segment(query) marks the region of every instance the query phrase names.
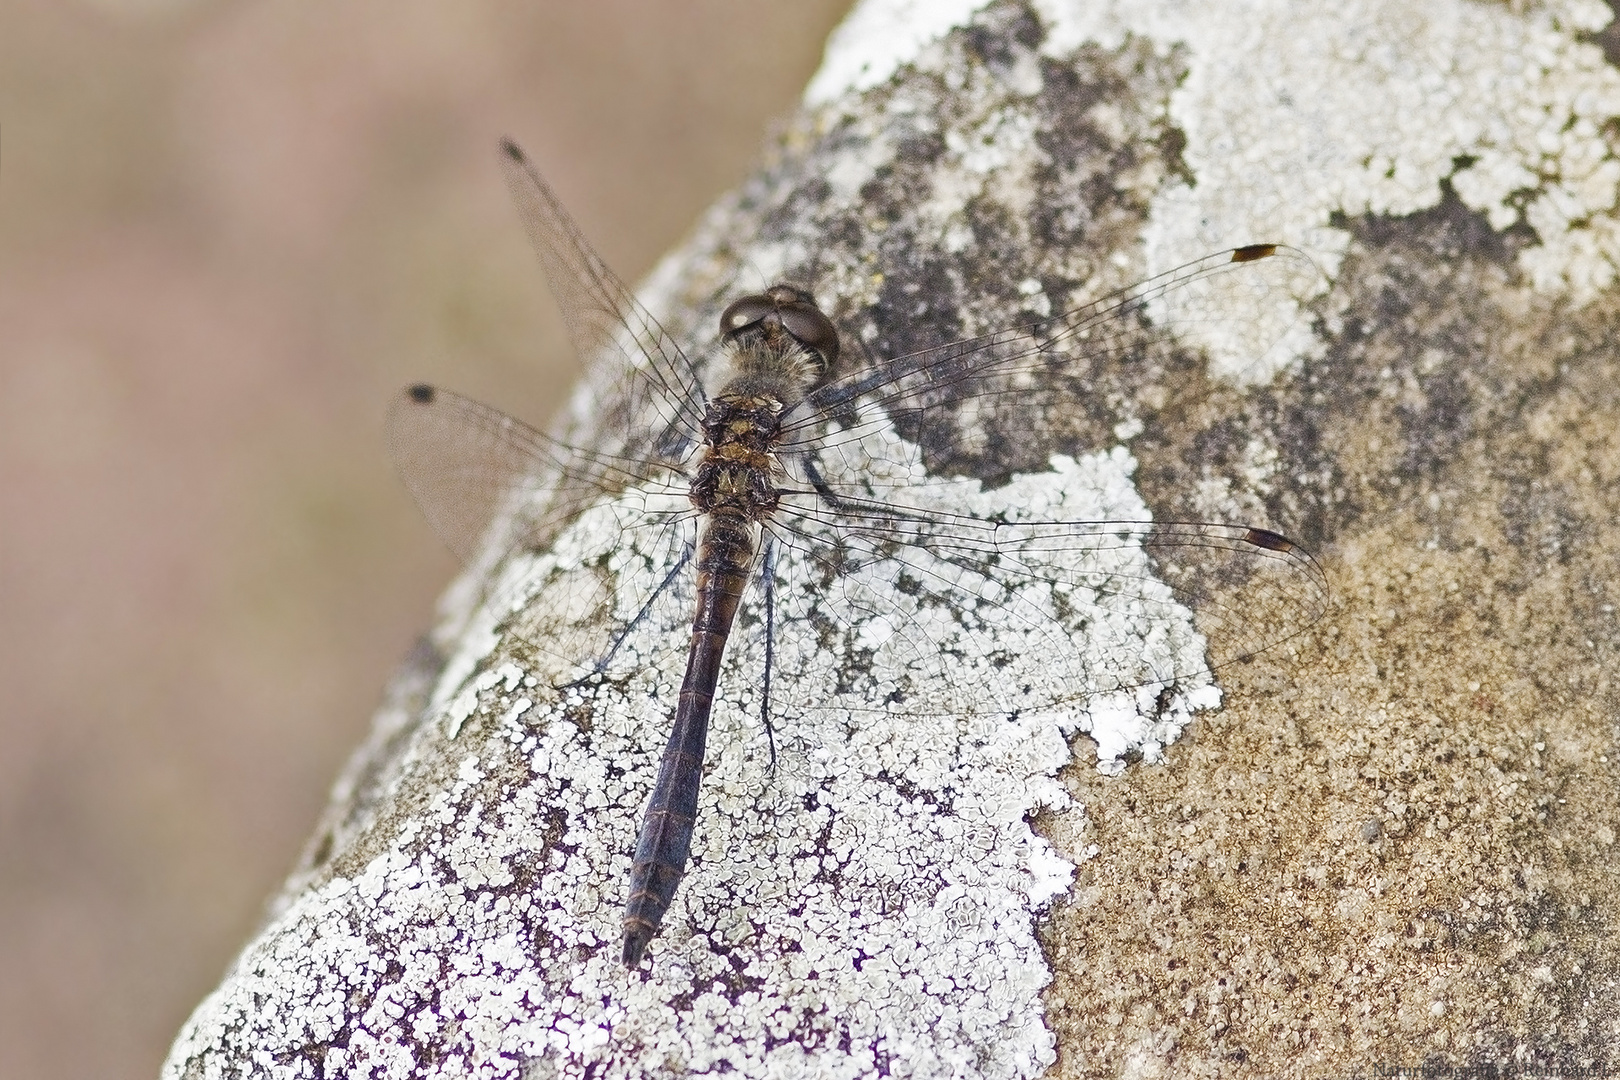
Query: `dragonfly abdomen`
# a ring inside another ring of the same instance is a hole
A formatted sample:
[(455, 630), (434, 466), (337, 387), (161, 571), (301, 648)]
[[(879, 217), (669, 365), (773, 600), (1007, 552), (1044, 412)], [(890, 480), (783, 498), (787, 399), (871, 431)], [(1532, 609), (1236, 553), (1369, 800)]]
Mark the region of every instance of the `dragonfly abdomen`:
[(623, 962), (628, 969), (636, 967), (668, 908), (689, 858), (708, 727), (724, 649), (752, 563), (755, 527), (746, 514), (718, 512), (711, 515), (700, 544), (697, 571), (697, 604), (687, 666), (681, 687), (671, 735), (660, 763), (658, 776), (644, 816), (631, 871), (628, 900), (624, 917)]

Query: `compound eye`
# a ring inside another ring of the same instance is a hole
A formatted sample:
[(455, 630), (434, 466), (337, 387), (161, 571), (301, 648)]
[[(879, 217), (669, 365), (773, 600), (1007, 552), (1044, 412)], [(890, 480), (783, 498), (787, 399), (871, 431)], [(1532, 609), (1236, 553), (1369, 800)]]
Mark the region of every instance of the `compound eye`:
[(783, 306), (780, 313), (783, 325), (787, 332), (804, 346), (819, 353), (826, 367), (830, 369), (836, 361), (840, 346), (838, 333), (832, 323), (822, 311), (810, 301)]
[(720, 318), (720, 330), (722, 338), (730, 338), (759, 322), (776, 309), (776, 303), (766, 296), (754, 295), (741, 298), (728, 306), (723, 312)]

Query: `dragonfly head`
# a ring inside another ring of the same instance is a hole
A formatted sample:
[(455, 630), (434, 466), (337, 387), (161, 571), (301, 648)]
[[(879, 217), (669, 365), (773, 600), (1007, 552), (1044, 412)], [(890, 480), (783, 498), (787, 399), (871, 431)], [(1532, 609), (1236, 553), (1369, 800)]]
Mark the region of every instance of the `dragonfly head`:
[(746, 350), (760, 343), (780, 356), (795, 347), (816, 357), (820, 377), (824, 377), (831, 369), (839, 353), (839, 338), (836, 328), (818, 306), (810, 292), (785, 284), (776, 284), (761, 294), (742, 297), (728, 306), (720, 317), (721, 338), (727, 345)]

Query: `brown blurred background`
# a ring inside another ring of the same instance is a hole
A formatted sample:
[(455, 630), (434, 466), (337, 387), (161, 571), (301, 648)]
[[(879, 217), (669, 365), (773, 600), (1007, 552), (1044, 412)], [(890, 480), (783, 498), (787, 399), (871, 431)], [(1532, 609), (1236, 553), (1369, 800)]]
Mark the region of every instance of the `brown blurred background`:
[(847, 0), (761, 5), (751, 0), (431, 3), (409, 0), (270, 5), (179, 0), (0, 0), (0, 1078), (151, 1078), (181, 1021), (224, 970), (301, 844), (346, 753), (360, 738), (387, 674), (425, 624), (453, 568), (393, 477), (380, 432), (389, 396), (411, 379), (440, 381), (542, 421), (574, 367), (495, 167), (495, 139), (510, 133), (531, 152), (609, 261), (630, 280), (641, 276), (715, 195), (747, 174), (769, 121), (791, 110)]

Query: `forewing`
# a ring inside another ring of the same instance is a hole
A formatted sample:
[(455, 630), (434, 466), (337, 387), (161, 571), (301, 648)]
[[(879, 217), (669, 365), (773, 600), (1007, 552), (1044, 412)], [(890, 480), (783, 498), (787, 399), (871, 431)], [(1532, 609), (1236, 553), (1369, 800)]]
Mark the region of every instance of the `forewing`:
[(706, 399), (696, 371), (680, 347), (593, 250), (544, 179), (514, 142), (502, 141), (501, 164), (525, 228), (539, 256), (594, 395), (593, 422), (598, 433), (612, 433), (616, 453), (629, 458), (667, 456), (672, 442), (699, 440)]
[[(783, 447), (788, 452), (861, 440), (878, 427), (894, 424), (922, 443), (931, 424), (945, 422), (944, 410), (971, 399), (977, 411), (1006, 408), (1022, 434), (1036, 437), (1071, 420), (1077, 403), (1099, 390), (1106, 374), (1120, 364), (1135, 372), (1163, 368), (1178, 350), (1203, 349), (1215, 370), (1240, 380), (1288, 351), (1284, 338), (1301, 323), (1301, 309), (1326, 283), (1319, 269), (1302, 251), (1267, 243), (1217, 253), (1138, 283), (1063, 314), (1022, 326), (901, 356), (842, 377), (816, 390), (787, 417)], [(844, 425), (830, 435), (820, 429), (826, 416), (840, 417)]]

